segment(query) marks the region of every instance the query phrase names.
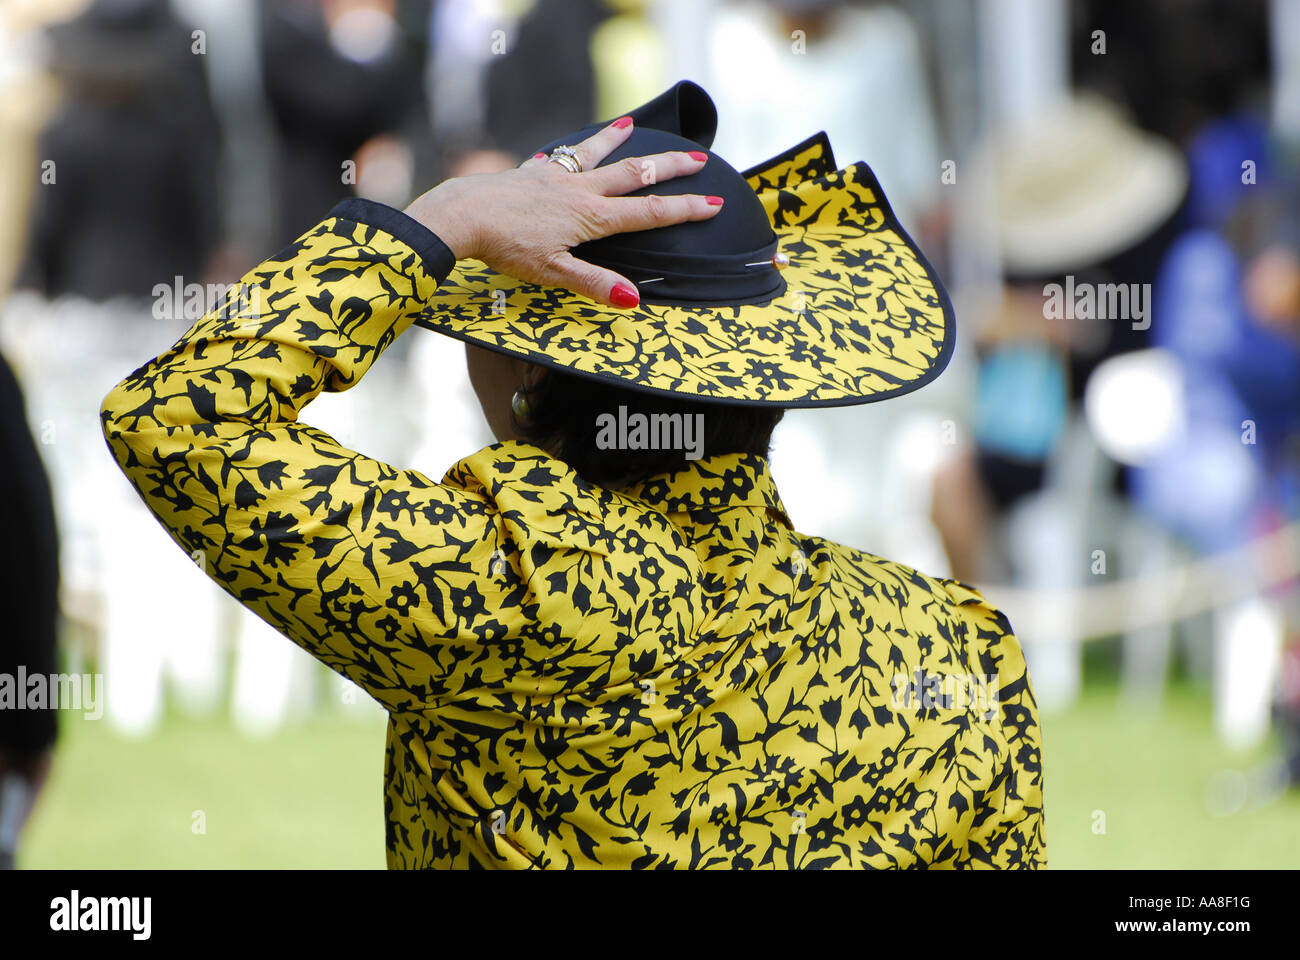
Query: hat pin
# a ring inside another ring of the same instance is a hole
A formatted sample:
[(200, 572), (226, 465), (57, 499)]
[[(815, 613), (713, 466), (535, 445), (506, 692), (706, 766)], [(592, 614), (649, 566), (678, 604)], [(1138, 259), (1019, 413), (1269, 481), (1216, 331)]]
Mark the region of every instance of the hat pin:
[[(783, 252), (778, 250), (767, 260), (748, 263), (743, 265), (747, 267), (754, 266), (769, 266), (781, 271), (790, 265), (790, 257)], [(661, 281), (666, 278), (661, 277), (639, 281), (637, 286)]]
[(790, 260), (788, 255), (778, 249), (769, 260), (744, 264), (747, 266), (762, 266), (769, 265), (780, 271), (790, 265)]

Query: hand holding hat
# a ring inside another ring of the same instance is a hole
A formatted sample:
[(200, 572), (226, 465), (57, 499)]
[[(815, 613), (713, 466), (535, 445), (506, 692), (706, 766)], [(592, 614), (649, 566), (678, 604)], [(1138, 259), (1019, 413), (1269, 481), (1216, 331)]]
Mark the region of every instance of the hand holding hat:
[(597, 302), (625, 309), (639, 304), (636, 288), (618, 272), (579, 259), (569, 252), (571, 247), (608, 236), (708, 219), (720, 211), (720, 198), (697, 195), (623, 197), (646, 186), (646, 171), (652, 171), (654, 183), (698, 172), (708, 159), (704, 152), (670, 151), (599, 166), (604, 159), (627, 140), (633, 125), (631, 118), (621, 118), (572, 147), (571, 164), (577, 172), (539, 153), (515, 170), (450, 179), (416, 199), (405, 212), (437, 234), (458, 259), (480, 260), (494, 269), (527, 282), (565, 288)]

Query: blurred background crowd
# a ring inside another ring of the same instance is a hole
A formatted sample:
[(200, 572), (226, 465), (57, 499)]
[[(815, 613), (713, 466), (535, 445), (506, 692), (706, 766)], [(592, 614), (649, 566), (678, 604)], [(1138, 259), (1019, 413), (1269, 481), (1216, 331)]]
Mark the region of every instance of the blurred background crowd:
[[(741, 170), (825, 129), (841, 166), (864, 160), (951, 290), (959, 321), (956, 359), (935, 385), (884, 405), (788, 413), (775, 438), (772, 469), (797, 528), (977, 585), (1007, 613), (1026, 651), (1043, 715), (1050, 861), (1059, 866), (1300, 866), (1300, 616), (1300, 0), (458, 0), (5, 0), (0, 5), (0, 484), (6, 625), (0, 627), (0, 667), (103, 675), (108, 694), (97, 724), (68, 715), (0, 715), (0, 856), (11, 851), (43, 783), (20, 866), (381, 864), (378, 749), (383, 714), (208, 583), (145, 513), (102, 445), (98, 401), (127, 372), (169, 346), (212, 304), (208, 285), (230, 284), (355, 193), (399, 207), (445, 177), (511, 167), (562, 132), (625, 112), (683, 77), (700, 82), (719, 106), (716, 152)], [(354, 448), (434, 476), (488, 442), (455, 341), (412, 330), (357, 389), (315, 401), (308, 418)], [(219, 809), (221, 830), (194, 826)]]

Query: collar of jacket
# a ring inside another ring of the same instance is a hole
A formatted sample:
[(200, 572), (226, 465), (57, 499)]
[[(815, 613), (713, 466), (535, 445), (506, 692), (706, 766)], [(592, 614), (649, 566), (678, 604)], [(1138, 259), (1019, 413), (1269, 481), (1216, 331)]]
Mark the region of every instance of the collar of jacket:
[[(766, 458), (755, 454), (727, 454), (704, 457), (673, 473), (660, 475), (619, 489), (617, 493), (646, 503), (667, 514), (690, 514), (694, 520), (707, 522), (712, 516), (734, 509), (766, 510), (792, 531), (793, 526), (778, 493)], [(604, 514), (603, 495), (545, 450), (523, 441), (503, 441), (486, 447), (450, 468), (443, 481), (465, 489), (477, 487), (495, 498), (509, 485), (532, 486), (561, 484), (569, 507), (596, 519)], [(535, 494), (527, 502), (536, 502)]]
[(714, 513), (737, 508), (765, 509), (775, 512), (786, 526), (793, 528), (777, 490), (766, 458), (755, 454), (727, 454), (701, 458), (680, 471), (658, 476), (632, 485), (621, 492), (653, 505), (667, 513)]

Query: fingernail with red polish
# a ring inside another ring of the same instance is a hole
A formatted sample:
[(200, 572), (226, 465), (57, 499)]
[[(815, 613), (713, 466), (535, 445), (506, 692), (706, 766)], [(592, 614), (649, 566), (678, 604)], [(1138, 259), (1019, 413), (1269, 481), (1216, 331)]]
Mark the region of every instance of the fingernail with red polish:
[(707, 160), (707, 154), (700, 151), (690, 151), (688, 156), (697, 161), (703, 161)]
[(633, 119), (629, 116), (625, 116), (612, 123), (612, 126), (618, 129), (623, 129), (629, 126), (633, 123)]
[(538, 152), (533, 155), (533, 159), (536, 159), (545, 157), (547, 155), (543, 152)]
[(711, 196), (706, 196), (706, 200), (709, 205), (719, 206), (723, 204), (724, 200), (722, 197), (710, 195)]
[(614, 285), (610, 293), (610, 299), (615, 306), (622, 308), (636, 307), (639, 303), (639, 295), (636, 289), (628, 284), (620, 282)]

